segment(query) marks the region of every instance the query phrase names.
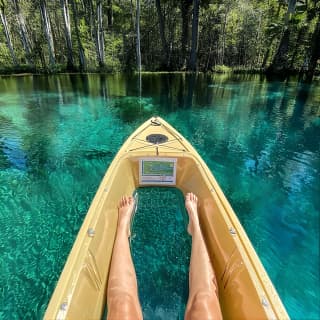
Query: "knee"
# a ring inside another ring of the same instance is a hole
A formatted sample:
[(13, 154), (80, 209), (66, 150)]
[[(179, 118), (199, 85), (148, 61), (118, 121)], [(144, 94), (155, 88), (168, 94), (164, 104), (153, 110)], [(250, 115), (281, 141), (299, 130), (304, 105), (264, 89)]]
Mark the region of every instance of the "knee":
[(118, 293), (112, 295), (108, 300), (108, 315), (107, 319), (109, 320), (116, 319), (124, 319), (122, 320), (131, 319), (139, 319), (139, 317), (135, 299), (129, 294), (125, 292), (116, 292)]
[(220, 319), (219, 315), (221, 311), (220, 312), (220, 307), (218, 299), (219, 298), (209, 292), (203, 291), (201, 291), (196, 294), (195, 295), (192, 300), (187, 312), (186, 317), (187, 320), (202, 319)]
[(192, 303), (192, 308), (193, 306), (195, 310), (209, 310), (214, 304), (214, 295), (213, 297), (212, 293), (206, 292), (198, 292), (194, 297)]
[(133, 297), (129, 294), (125, 292), (117, 292), (117, 293), (112, 294), (109, 300), (110, 307), (114, 306), (117, 307), (122, 306), (126, 306), (132, 304), (133, 304)]

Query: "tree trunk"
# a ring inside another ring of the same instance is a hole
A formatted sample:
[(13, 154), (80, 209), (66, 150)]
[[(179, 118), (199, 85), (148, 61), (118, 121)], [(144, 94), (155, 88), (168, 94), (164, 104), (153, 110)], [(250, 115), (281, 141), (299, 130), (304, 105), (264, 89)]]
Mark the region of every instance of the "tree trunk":
[(263, 61), (261, 67), (262, 69), (266, 69), (265, 68), (267, 64), (268, 58), (269, 60), (270, 50), (272, 46), (272, 44), (276, 36), (274, 35), (267, 44), (267, 50), (264, 56)]
[[(223, 25), (222, 28), (222, 41), (221, 52), (219, 65), (224, 65), (225, 50), (226, 34), (227, 15), (227, 12), (225, 12)], [(242, 34), (242, 42), (244, 42), (243, 39), (244, 34)], [(244, 62), (244, 59), (243, 60)]]
[(299, 47), (303, 41), (304, 37), (304, 34), (306, 34), (308, 30), (307, 30), (306, 26), (302, 26), (299, 31), (297, 37), (295, 44), (295, 45), (291, 59), (290, 66), (288, 67), (292, 70), (294, 68), (294, 64), (296, 61), (297, 56)]
[(135, 20), (134, 7), (133, 2), (134, 1), (130, 0), (130, 10), (131, 20), (132, 30), (134, 30), (135, 26), (134, 28), (135, 24)]
[(107, 3), (107, 18), (108, 28), (111, 29), (113, 25), (113, 15), (112, 4), (112, 0), (108, 0)]
[(271, 64), (267, 70), (268, 73), (281, 73), (284, 71), (288, 70), (289, 66), (288, 65), (288, 57), (287, 57), (289, 50), (289, 43), (291, 31), (289, 23), (291, 15), (294, 13), (296, 5), (296, 0), (289, 0), (288, 4), (288, 8), (285, 17), (285, 25), (284, 30), (279, 46), (273, 59)]
[(288, 9), (286, 15), (286, 23), (288, 23), (290, 18), (290, 15), (295, 13), (296, 4), (297, 0), (288, 0)]
[(191, 10), (192, 0), (182, 0), (181, 3), (181, 13), (182, 19), (181, 46), (181, 50), (182, 62), (181, 69), (186, 69), (187, 61), (187, 52), (189, 48), (190, 35), (189, 28), (190, 21), (191, 15)]
[(49, 62), (51, 66), (54, 66), (55, 64), (55, 52), (53, 39), (51, 25), (49, 17), (47, 11), (46, 5), (46, 1), (44, 0), (40, 0), (40, 10), (44, 28), (45, 34), (47, 39), (49, 54)]
[(136, 45), (137, 63), (137, 69), (140, 74), (141, 72), (141, 57), (140, 38), (140, 0), (137, 0), (136, 3), (137, 7), (136, 8)]
[(67, 69), (70, 70), (74, 70), (74, 65), (73, 50), (71, 32), (71, 28), (70, 17), (69, 13), (68, 0), (60, 0), (61, 5), (63, 13), (64, 21), (64, 26), (65, 36), (67, 48)]
[(15, 55), (11, 38), (9, 30), (7, 21), (4, 10), (4, 5), (3, 1), (0, 1), (0, 15), (1, 21), (3, 25), (6, 39), (7, 45), (10, 52), (11, 57), (14, 65), (16, 66), (17, 64), (17, 60)]
[(192, 71), (196, 71), (197, 69), (197, 59), (198, 39), (198, 32), (199, 18), (200, 0), (194, 0), (193, 3), (193, 9), (192, 30), (192, 37), (191, 50), (189, 64), (188, 70)]
[(29, 65), (33, 66), (34, 64), (32, 56), (32, 46), (24, 17), (20, 11), (19, 2), (18, 0), (12, 0), (16, 17), (18, 23), (20, 36), (26, 55), (25, 56), (26, 60)]
[(253, 66), (249, 66), (255, 68), (260, 65), (261, 59), (261, 37), (262, 31), (261, 27), (262, 21), (262, 13), (260, 13), (259, 15), (258, 22), (259, 20), (258, 27), (258, 28), (256, 36), (256, 49), (255, 57), (253, 62)]
[(104, 45), (104, 33), (102, 19), (103, 19), (102, 8), (102, 2), (101, 0), (97, 0), (97, 21), (96, 38), (96, 42), (97, 58), (100, 68), (103, 68), (105, 65), (104, 54), (105, 50)]
[(78, 45), (79, 57), (79, 68), (82, 72), (86, 70), (86, 61), (84, 51), (81, 40), (80, 36), (78, 20), (78, 12), (75, 0), (70, 0), (72, 10), (73, 14), (74, 23), (75, 27), (76, 35)]
[(263, 69), (265, 69), (265, 67), (269, 58), (270, 52), (270, 47), (271, 46), (267, 47), (267, 51), (265, 53), (261, 67)]
[(164, 17), (161, 10), (160, 0), (155, 0), (157, 11), (159, 22), (160, 39), (161, 39), (163, 55), (162, 60), (162, 69), (163, 67), (166, 71), (168, 69), (170, 64), (169, 59), (169, 53), (168, 46), (165, 34), (165, 26)]
[(134, 7), (133, 0), (130, 0), (130, 30), (129, 35), (127, 32), (123, 32), (123, 42), (125, 45), (124, 49), (125, 55), (125, 68), (131, 71), (135, 70), (136, 60), (136, 54), (131, 54), (136, 51), (136, 46), (135, 25), (135, 12)]
[(94, 38), (95, 36), (94, 16), (94, 9), (93, 5), (92, 0), (83, 0), (84, 7), (85, 11), (85, 17), (86, 23), (90, 28), (90, 32), (91, 38)]
[(277, 51), (274, 57), (271, 66), (268, 68), (272, 71), (276, 73), (287, 69), (288, 61), (287, 55), (289, 47), (290, 31), (288, 27), (284, 32), (282, 37)]
[(320, 18), (319, 18), (313, 34), (312, 36), (311, 43), (311, 48), (310, 57), (307, 70), (306, 71), (306, 76), (304, 81), (308, 83), (311, 83), (313, 76), (320, 58)]

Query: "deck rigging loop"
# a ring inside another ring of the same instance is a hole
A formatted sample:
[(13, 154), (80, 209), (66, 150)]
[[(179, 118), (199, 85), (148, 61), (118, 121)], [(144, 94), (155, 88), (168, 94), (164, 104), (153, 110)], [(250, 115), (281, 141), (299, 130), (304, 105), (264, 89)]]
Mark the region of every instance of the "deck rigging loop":
[(161, 125), (160, 121), (156, 118), (151, 120), (151, 125), (156, 126), (160, 126)]

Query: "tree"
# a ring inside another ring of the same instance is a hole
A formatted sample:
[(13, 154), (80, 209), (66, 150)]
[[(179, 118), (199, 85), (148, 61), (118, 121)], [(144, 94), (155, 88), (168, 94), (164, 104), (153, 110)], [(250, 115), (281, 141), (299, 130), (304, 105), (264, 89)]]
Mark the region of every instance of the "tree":
[(319, 68), (317, 63), (318, 23), (320, 7), (320, 0), (238, 0), (179, 0), (175, 1), (163, 0), (146, 1), (136, 0), (64, 0), (54, 1), (39, 0), (33, 1), (9, 0), (0, 0), (0, 40), (2, 44), (0, 54), (0, 66), (10, 64), (14, 67), (21, 61), (45, 71), (50, 64), (51, 71), (58, 70), (55, 66), (62, 66), (67, 70), (78, 69), (82, 72), (88, 70), (112, 71), (133, 70), (141, 71), (142, 63), (145, 70), (155, 71), (168, 70), (211, 71), (224, 72), (233, 69), (265, 70), (266, 66), (270, 65), (268, 71), (285, 73), (301, 71), (304, 77), (318, 72)]
[(76, 35), (78, 48), (79, 60), (79, 68), (81, 72), (85, 71), (87, 67), (86, 66), (86, 60), (84, 50), (81, 39), (80, 35), (78, 19), (78, 13), (77, 6), (75, 2), (75, 0), (70, 0), (71, 7), (72, 9)]
[(97, 17), (96, 38), (96, 42), (97, 58), (99, 65), (100, 68), (103, 68), (105, 65), (105, 59), (104, 57), (105, 51), (104, 37), (103, 22), (102, 0), (97, 0), (96, 7)]
[(83, 0), (83, 5), (85, 12), (85, 13), (84, 17), (87, 25), (89, 26), (90, 30), (90, 37), (93, 38), (95, 33), (94, 12), (93, 4), (92, 0)]
[(70, 70), (74, 70), (74, 66), (73, 49), (71, 33), (71, 28), (70, 17), (69, 13), (68, 0), (60, 0), (61, 6), (63, 13), (64, 29), (66, 42), (67, 48), (67, 69)]
[(33, 52), (31, 38), (28, 31), (25, 20), (24, 16), (21, 11), (20, 9), (19, 0), (12, 0), (15, 13), (18, 24), (20, 37), (22, 43), (25, 51), (25, 57), (29, 65), (33, 66), (34, 63), (32, 55), (32, 50)]
[(160, 0), (156, 0), (155, 2), (158, 16), (159, 24), (160, 37), (161, 41), (163, 54), (162, 59), (162, 69), (168, 69), (170, 64), (169, 57), (169, 51), (167, 42), (165, 34), (165, 23), (163, 14), (161, 8)]
[(268, 10), (266, 26), (264, 34), (266, 41), (265, 45), (266, 51), (265, 50), (263, 61), (261, 65), (261, 69), (265, 70), (269, 59), (270, 53), (272, 52), (273, 44), (274, 41), (282, 31), (282, 24), (278, 22), (281, 9), (281, 5), (279, 1), (277, 4), (277, 9), (273, 6), (269, 6)]
[(291, 30), (289, 23), (291, 18), (295, 11), (296, 5), (297, 0), (288, 0), (288, 6), (287, 11), (284, 18), (284, 31), (277, 50), (275, 56), (274, 54), (273, 60), (270, 66), (268, 67), (267, 72), (270, 73), (280, 73), (284, 71), (282, 70), (288, 70), (288, 60), (289, 42), (290, 38)]
[(140, 38), (140, 0), (137, 0), (136, 3), (136, 45), (137, 63), (137, 69), (140, 74), (141, 72), (141, 57)]
[(14, 51), (8, 24), (5, 13), (5, 5), (4, 0), (0, 0), (0, 14), (1, 22), (2, 22), (5, 34), (7, 45), (8, 48), (14, 65), (16, 66), (17, 64), (17, 59), (15, 54)]
[(107, 18), (108, 28), (110, 28), (111, 30), (113, 23), (113, 13), (112, 4), (112, 0), (108, 0), (107, 3)]
[(189, 33), (190, 27), (191, 12), (192, 4), (192, 0), (181, 0), (181, 15), (182, 19), (181, 34), (181, 49), (182, 63), (181, 67), (182, 69), (186, 69), (187, 61), (187, 53), (189, 48), (190, 36), (190, 31)]
[(309, 52), (309, 61), (306, 68), (305, 73), (305, 82), (311, 82), (320, 58), (320, 19), (319, 17), (314, 31), (314, 32), (312, 36)]
[(200, 0), (193, 0), (193, 7), (192, 28), (192, 36), (191, 49), (188, 70), (192, 71), (196, 71), (197, 69), (197, 58), (198, 40), (198, 36), (199, 18)]
[(49, 62), (51, 66), (51, 67), (55, 65), (55, 52), (53, 38), (52, 32), (50, 19), (48, 14), (47, 11), (46, 1), (44, 0), (40, 0), (40, 8), (41, 16), (43, 23), (45, 34), (47, 41), (49, 53)]

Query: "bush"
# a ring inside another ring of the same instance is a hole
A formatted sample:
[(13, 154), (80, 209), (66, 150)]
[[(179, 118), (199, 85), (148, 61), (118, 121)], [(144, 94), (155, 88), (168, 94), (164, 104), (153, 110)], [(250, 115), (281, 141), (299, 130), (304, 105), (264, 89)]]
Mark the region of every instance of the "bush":
[(232, 69), (230, 67), (223, 65), (216, 65), (213, 69), (212, 71), (218, 73), (228, 73), (232, 72)]

